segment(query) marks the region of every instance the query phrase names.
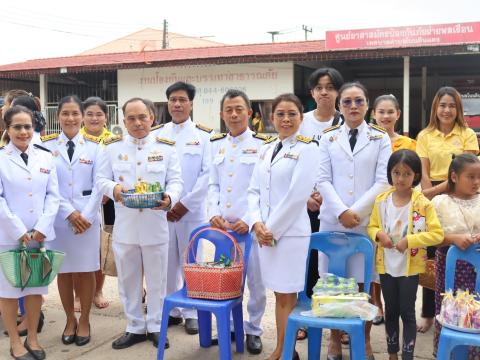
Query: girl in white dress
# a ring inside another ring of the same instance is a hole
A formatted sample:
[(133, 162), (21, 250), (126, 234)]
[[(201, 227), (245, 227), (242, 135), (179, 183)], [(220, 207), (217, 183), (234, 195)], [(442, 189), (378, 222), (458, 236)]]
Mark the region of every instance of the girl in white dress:
[[(259, 152), (259, 160), (254, 169), (248, 192), (248, 200), (250, 217), (249, 221), (260, 247), (259, 252), (260, 267), (265, 287), (274, 290), (276, 300), (275, 309), (277, 329), (277, 345), (269, 360), (279, 359), (282, 353), (287, 319), (297, 302), (297, 292), (304, 290), (305, 267), (311, 231), (307, 208), (307, 202), (314, 184), (318, 151), (317, 143), (297, 133), (302, 120), (302, 106), (300, 101), (294, 94), (285, 94), (277, 97), (273, 102), (271, 119), (279, 136), (268, 140)], [(299, 358), (296, 352), (294, 358)]]
[[(59, 207), (59, 196), (56, 169), (50, 152), (42, 147), (31, 143), (33, 135), (33, 116), (31, 111), (22, 106), (13, 106), (3, 114), (7, 129), (7, 145), (0, 150), (0, 252), (6, 251), (17, 248), (20, 240), (26, 243), (50, 241), (55, 237), (53, 225), (55, 217)], [(37, 335), (37, 327), (39, 320), (42, 301), (42, 295), (47, 294), (48, 290), (46, 286), (21, 289), (12, 287), (1, 271), (0, 274), (0, 308), (3, 320), (10, 337), (10, 354), (17, 359), (42, 359), (46, 357), (44, 350), (39, 346)], [(25, 297), (25, 316), (27, 324), (28, 336), (23, 345), (20, 339), (16, 322), (18, 307), (18, 301), (19, 297)], [(1, 357), (6, 359), (6, 354)]]

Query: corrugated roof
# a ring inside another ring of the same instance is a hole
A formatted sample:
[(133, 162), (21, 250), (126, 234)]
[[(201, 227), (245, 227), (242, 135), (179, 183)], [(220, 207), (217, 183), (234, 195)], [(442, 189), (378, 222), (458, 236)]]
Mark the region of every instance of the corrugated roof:
[(67, 68), (69, 72), (80, 71), (94, 68), (103, 69), (108, 68), (112, 69), (130, 67), (137, 67), (133, 65), (148, 66), (174, 62), (189, 61), (196, 61), (226, 58), (238, 58), (292, 54), (299, 54), (325, 51), (325, 41), (303, 41), (301, 42), (276, 43), (237, 45), (176, 49), (167, 49), (154, 51), (114, 53), (107, 54), (81, 55), (66, 57), (38, 59), (0, 66), (0, 72), (5, 73), (9, 72), (38, 73), (42, 70), (46, 72), (63, 68)]

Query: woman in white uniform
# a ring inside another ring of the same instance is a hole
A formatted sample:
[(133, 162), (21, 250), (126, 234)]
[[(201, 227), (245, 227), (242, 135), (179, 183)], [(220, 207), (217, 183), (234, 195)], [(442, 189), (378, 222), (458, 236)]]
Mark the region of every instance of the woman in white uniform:
[[(62, 131), (60, 135), (54, 134), (42, 138), (43, 144), (53, 152), (58, 175), (61, 200), (59, 211), (55, 223), (55, 230), (58, 237), (52, 243), (53, 248), (67, 253), (58, 276), (58, 289), (67, 319), (66, 327), (62, 335), (62, 342), (66, 345), (74, 343), (79, 346), (87, 344), (90, 340), (90, 327), (89, 316), (95, 289), (95, 273), (100, 267), (98, 252), (100, 241), (100, 217), (99, 213), (102, 196), (96, 189), (95, 180), (97, 165), (97, 158), (100, 150), (98, 138), (88, 135), (80, 135), (80, 129), (83, 117), (83, 107), (81, 101), (75, 96), (67, 96), (60, 100), (57, 115)], [(77, 322), (74, 310), (73, 282), (80, 300), (81, 314)]]
[[(317, 182), (320, 192), (323, 196), (323, 202), (320, 209), (320, 231), (346, 231), (365, 234), (376, 196), (388, 188), (387, 171), (387, 163), (392, 151), (389, 136), (383, 128), (365, 122), (364, 118), (368, 108), (368, 94), (366, 89), (361, 83), (346, 83), (340, 88), (338, 97), (341, 111), (345, 121), (343, 125), (337, 125), (325, 130), (320, 142), (319, 175)], [(356, 278), (357, 282), (363, 283), (364, 270), (363, 255), (357, 254), (347, 260), (347, 276)], [(331, 337), (328, 360), (341, 360), (340, 332), (333, 330)], [(367, 323), (366, 346), (367, 360), (373, 359), (369, 335), (371, 323)], [(328, 262), (323, 254), (319, 258), (319, 267), (326, 273)]]
[[(283, 94), (273, 100), (271, 119), (279, 136), (267, 141), (260, 151), (259, 158), (254, 170), (248, 191), (248, 199), (250, 218), (250, 225), (260, 246), (259, 252), (260, 268), (265, 286), (274, 291), (276, 300), (277, 345), (269, 360), (280, 359), (283, 348), (287, 317), (296, 305), (297, 293), (303, 290), (306, 259), (311, 232), (309, 218), (307, 212), (307, 202), (314, 184), (318, 154), (317, 143), (297, 133), (302, 121), (303, 106), (298, 98), (292, 94)], [(299, 358), (296, 353), (294, 358)]]
[[(42, 147), (31, 143), (33, 135), (33, 119), (32, 112), (23, 106), (13, 106), (5, 112), (4, 117), (7, 129), (7, 145), (0, 150), (0, 226), (0, 253), (18, 247), (20, 241), (31, 243), (49, 241), (55, 237), (53, 225), (55, 217), (59, 207), (59, 196), (56, 170), (51, 153)], [(9, 334), (10, 340), (11, 355), (17, 359), (43, 359), (47, 356), (38, 343), (37, 329), (42, 301), (42, 295), (47, 294), (48, 287), (38, 287), (21, 289), (12, 287), (1, 271), (0, 274), (0, 308), (5, 326)], [(27, 322), (28, 336), (23, 345), (18, 334), (16, 321), (17, 317), (18, 301), (19, 297), (25, 297), (25, 314)]]

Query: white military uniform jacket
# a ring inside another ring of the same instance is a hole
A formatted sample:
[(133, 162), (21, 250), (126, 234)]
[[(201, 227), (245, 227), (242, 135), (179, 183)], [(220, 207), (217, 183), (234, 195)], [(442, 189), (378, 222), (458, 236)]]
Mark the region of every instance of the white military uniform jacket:
[(212, 130), (200, 125), (193, 123), (189, 117), (185, 122), (178, 124), (170, 122), (161, 127), (156, 133), (156, 135), (175, 141), (175, 145), (181, 165), (182, 177), (184, 184), (183, 191), (178, 200), (189, 210), (182, 218), (183, 221), (206, 221), (206, 196), (208, 189), (208, 174), (211, 154), (210, 149), (210, 138), (213, 134)]
[(90, 224), (99, 223), (100, 219), (100, 213), (99, 213), (102, 196), (95, 185), (96, 181), (96, 174), (98, 167), (98, 162), (101, 149), (97, 138), (95, 137), (78, 134), (72, 139), (75, 145), (72, 160), (71, 162), (67, 153), (67, 141), (69, 140), (63, 133), (59, 134), (53, 134), (42, 138), (43, 146), (52, 151), (57, 168), (57, 173), (59, 181), (61, 200), (59, 211), (55, 223), (55, 227), (69, 227), (68, 216), (77, 210)]
[(27, 151), (29, 157), (27, 166), (20, 156), (20, 152), (11, 142), (0, 150), (0, 245), (17, 245), (20, 237), (31, 230), (37, 230), (46, 236), (46, 241), (54, 239), (55, 235), (53, 227), (55, 217), (59, 207), (60, 200), (56, 169), (51, 153), (36, 147), (31, 143)]
[(209, 220), (216, 216), (220, 216), (232, 223), (241, 220), (248, 224), (248, 210), (247, 191), (253, 171), (254, 167), (258, 160), (260, 149), (263, 145), (267, 137), (253, 133), (249, 128), (239, 136), (233, 137), (229, 134), (219, 134), (211, 138), (212, 163), (210, 169), (208, 195), (208, 218)]
[[(113, 199), (113, 189), (119, 183), (128, 189), (134, 189), (136, 182), (141, 181), (152, 183), (158, 181), (169, 196), (173, 204), (177, 202), (182, 191), (181, 169), (173, 141), (155, 137), (153, 132), (144, 138), (137, 139), (127, 135), (123, 137), (114, 137), (105, 141), (105, 148), (100, 157), (100, 165), (97, 174), (97, 184), (101, 193), (106, 195)], [(123, 244), (152, 245), (168, 243), (168, 227), (165, 211), (146, 209), (134, 209), (126, 207), (119, 202), (115, 202), (115, 209), (116, 218), (113, 233), (113, 240)]]
[(273, 234), (274, 239), (278, 240), (284, 236), (311, 236), (310, 222), (307, 212), (307, 201), (312, 191), (317, 173), (318, 153), (317, 143), (301, 135), (295, 134), (283, 140), (283, 147), (273, 160), (271, 160), (274, 149), (280, 140), (276, 138), (271, 139), (261, 148), (259, 160), (255, 167), (248, 191), (249, 219), (250, 228), (257, 222), (263, 222)]
[(345, 124), (335, 126), (325, 130), (320, 142), (319, 164), (320, 168), (317, 182), (319, 190), (323, 197), (323, 201), (320, 211), (320, 221), (337, 225), (339, 216), (347, 209), (351, 209), (359, 215), (361, 219), (360, 226), (366, 226), (377, 195), (388, 188), (387, 171), (387, 163), (392, 151), (389, 137), (384, 130), (376, 126), (363, 122), (358, 128), (357, 142), (352, 153), (349, 141), (349, 127)]

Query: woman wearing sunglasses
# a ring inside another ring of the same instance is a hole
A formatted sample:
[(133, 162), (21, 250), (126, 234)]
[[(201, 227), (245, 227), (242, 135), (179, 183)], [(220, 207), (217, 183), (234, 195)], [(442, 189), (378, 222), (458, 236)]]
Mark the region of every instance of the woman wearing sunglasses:
[[(4, 115), (7, 145), (0, 148), (0, 224), (0, 252), (17, 248), (20, 241), (34, 246), (38, 243), (52, 240), (55, 236), (53, 225), (59, 206), (60, 200), (56, 170), (53, 158), (50, 152), (41, 146), (31, 144), (34, 130), (32, 112), (24, 106), (16, 105), (8, 109)], [(0, 308), (3, 320), (10, 338), (10, 355), (16, 359), (43, 359), (47, 356), (38, 341), (37, 332), (43, 295), (47, 294), (47, 286), (21, 289), (12, 287), (0, 270)], [(18, 301), (19, 297), (24, 297), (25, 317), (27, 324), (28, 335), (23, 344), (17, 330), (17, 319)], [(6, 358), (7, 354), (2, 354), (1, 358)]]
[[(364, 118), (368, 108), (368, 94), (366, 89), (361, 83), (346, 83), (340, 88), (338, 97), (341, 111), (345, 121), (343, 125), (337, 125), (325, 130), (320, 142), (320, 168), (317, 182), (320, 192), (323, 196), (323, 201), (320, 213), (320, 231), (345, 231), (366, 234), (366, 229), (376, 196), (388, 188), (387, 175), (387, 163), (392, 151), (389, 136), (383, 129), (365, 122)], [(364, 262), (362, 254), (352, 256), (347, 261), (347, 276), (355, 277), (358, 283), (364, 284)], [(341, 360), (341, 353), (340, 332), (332, 329), (328, 360)], [(368, 360), (374, 359), (369, 337), (371, 322), (366, 325), (366, 352)], [(319, 268), (327, 273), (327, 264), (323, 261), (319, 261)]]

